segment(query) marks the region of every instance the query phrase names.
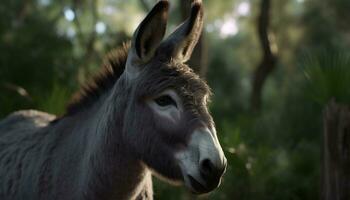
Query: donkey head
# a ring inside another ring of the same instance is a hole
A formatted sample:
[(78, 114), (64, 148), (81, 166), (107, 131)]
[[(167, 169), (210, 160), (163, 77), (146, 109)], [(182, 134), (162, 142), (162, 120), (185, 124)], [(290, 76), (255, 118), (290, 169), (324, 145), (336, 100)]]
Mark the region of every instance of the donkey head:
[(124, 139), (136, 157), (156, 174), (175, 183), (183, 183), (193, 192), (199, 194), (209, 192), (218, 186), (226, 167), (226, 159), (217, 138), (214, 122), (208, 111), (207, 105), (210, 95), (210, 89), (185, 63), (190, 57), (194, 47), (197, 42), (201, 32), (203, 23), (203, 14), (202, 5), (197, 2), (192, 5), (190, 17), (173, 32), (167, 39), (163, 41), (166, 28), (168, 11), (168, 1), (159, 1), (138, 27), (134, 34), (128, 56), (124, 75), (130, 90), (129, 103), (126, 109)]

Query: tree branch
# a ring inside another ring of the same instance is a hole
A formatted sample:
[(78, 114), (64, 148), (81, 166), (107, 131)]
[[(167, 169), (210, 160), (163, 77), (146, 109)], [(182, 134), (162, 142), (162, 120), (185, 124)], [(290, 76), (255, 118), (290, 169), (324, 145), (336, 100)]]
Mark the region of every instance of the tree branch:
[(260, 111), (261, 107), (262, 90), (265, 82), (269, 74), (275, 69), (277, 57), (271, 49), (271, 44), (269, 38), (269, 33), (270, 11), (271, 4), (270, 0), (262, 0), (260, 7), (260, 14), (258, 18), (257, 29), (259, 39), (260, 43), (263, 53), (263, 57), (254, 74), (253, 79), (252, 88), (251, 103), (251, 107), (253, 111)]
[(74, 0), (72, 9), (75, 14), (74, 23), (76, 27), (77, 31), (77, 35), (79, 43), (83, 49), (86, 49), (84, 53), (80, 59), (80, 63), (78, 69), (78, 81), (80, 82), (84, 82), (85, 80), (84, 81), (86, 74), (86, 69), (85, 69), (88, 64), (94, 56), (95, 52), (94, 45), (96, 40), (97, 34), (95, 28), (95, 26), (99, 19), (97, 1), (95, 0), (91, 0), (90, 3), (90, 7), (89, 7), (92, 18), (92, 26), (90, 32), (85, 37), (79, 20), (79, 16), (77, 12), (80, 5), (80, 0)]
[(84, 46), (85, 44), (85, 40), (82, 30), (81, 25), (79, 19), (78, 11), (79, 5), (79, 0), (73, 0), (72, 10), (75, 16), (75, 17), (73, 21), (77, 31), (77, 37), (79, 42), (81, 46)]

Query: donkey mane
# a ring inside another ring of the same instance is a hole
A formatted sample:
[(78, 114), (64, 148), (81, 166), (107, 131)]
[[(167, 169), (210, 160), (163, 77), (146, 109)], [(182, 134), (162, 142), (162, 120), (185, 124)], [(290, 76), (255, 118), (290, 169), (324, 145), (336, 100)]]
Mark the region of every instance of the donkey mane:
[(107, 91), (112, 88), (115, 83), (119, 78), (124, 71), (129, 50), (130, 46), (130, 42), (126, 42), (120, 47), (115, 49), (108, 53), (104, 60), (99, 72), (92, 76), (88, 82), (81, 86), (80, 91), (76, 92), (73, 96), (71, 100), (66, 109), (66, 115), (71, 115), (76, 113), (90, 106), (99, 99), (99, 97)]

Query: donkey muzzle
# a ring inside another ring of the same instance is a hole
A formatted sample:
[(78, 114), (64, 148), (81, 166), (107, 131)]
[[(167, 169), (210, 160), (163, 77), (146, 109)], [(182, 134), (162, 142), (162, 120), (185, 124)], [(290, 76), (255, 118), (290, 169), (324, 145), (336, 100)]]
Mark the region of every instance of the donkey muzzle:
[(185, 184), (193, 193), (200, 194), (207, 193), (213, 190), (219, 186), (221, 178), (225, 171), (227, 165), (227, 161), (220, 145), (215, 134), (211, 133), (208, 128), (201, 128), (195, 130), (192, 135), (188, 145), (185, 149), (177, 153), (176, 156), (179, 161), (183, 176)]

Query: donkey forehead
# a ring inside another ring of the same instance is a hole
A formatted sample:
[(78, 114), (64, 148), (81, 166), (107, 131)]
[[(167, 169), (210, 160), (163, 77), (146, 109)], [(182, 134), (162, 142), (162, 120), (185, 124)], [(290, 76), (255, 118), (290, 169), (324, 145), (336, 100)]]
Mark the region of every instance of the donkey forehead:
[(186, 98), (190, 98), (201, 99), (204, 97), (208, 98), (211, 94), (211, 91), (208, 85), (198, 75), (194, 73), (192, 69), (185, 64), (172, 61), (166, 63), (157, 61), (150, 64), (146, 68), (145, 76), (143, 77), (144, 81), (141, 81), (141, 86), (147, 93), (156, 94), (161, 92), (167, 89), (174, 89), (181, 97)]

